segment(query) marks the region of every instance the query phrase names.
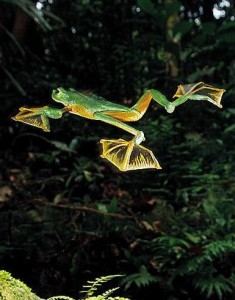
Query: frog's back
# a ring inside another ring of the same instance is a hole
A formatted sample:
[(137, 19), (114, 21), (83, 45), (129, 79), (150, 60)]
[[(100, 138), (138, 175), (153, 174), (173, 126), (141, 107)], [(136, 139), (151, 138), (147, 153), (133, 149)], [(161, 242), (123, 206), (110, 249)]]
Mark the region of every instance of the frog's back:
[(129, 109), (128, 108), (122, 105), (115, 103), (109, 101), (101, 97), (88, 93), (74, 92), (71, 96), (71, 104), (67, 107), (70, 112), (81, 116), (86, 118), (93, 119), (95, 118), (93, 116), (95, 112), (109, 111), (117, 110), (122, 111), (126, 111)]

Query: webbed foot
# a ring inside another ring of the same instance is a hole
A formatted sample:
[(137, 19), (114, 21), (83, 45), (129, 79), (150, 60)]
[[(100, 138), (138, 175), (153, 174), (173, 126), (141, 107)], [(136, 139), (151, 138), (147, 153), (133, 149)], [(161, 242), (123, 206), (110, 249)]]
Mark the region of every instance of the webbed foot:
[(99, 142), (102, 144), (103, 152), (100, 157), (107, 159), (121, 171), (125, 171), (152, 168), (161, 169), (159, 164), (152, 151), (142, 146), (135, 143), (134, 140), (128, 141), (122, 139), (114, 140), (107, 140), (103, 139)]
[[(206, 100), (219, 107), (220, 108), (222, 108), (221, 101), (222, 96), (225, 91), (224, 89), (216, 88), (210, 85), (200, 82), (195, 84), (191, 84), (179, 85), (177, 90), (174, 96), (173, 97), (179, 98), (183, 96), (188, 96), (188, 99), (195, 100)], [(177, 100), (173, 102), (177, 105)]]
[(16, 121), (17, 121), (34, 126), (42, 129), (47, 132), (51, 131), (50, 130), (50, 126), (49, 123), (48, 118), (45, 113), (49, 108), (48, 106), (44, 106), (42, 107), (33, 108), (29, 108), (23, 107), (19, 108), (19, 113), (14, 117), (11, 118)]

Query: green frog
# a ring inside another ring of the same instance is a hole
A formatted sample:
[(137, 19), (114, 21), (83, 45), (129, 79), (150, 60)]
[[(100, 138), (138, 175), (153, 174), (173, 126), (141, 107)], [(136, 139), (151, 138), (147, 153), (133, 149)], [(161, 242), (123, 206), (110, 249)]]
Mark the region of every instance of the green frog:
[(140, 144), (145, 140), (144, 133), (125, 123), (138, 121), (145, 113), (152, 99), (164, 108), (169, 113), (173, 113), (176, 107), (182, 104), (188, 100), (205, 100), (210, 102), (222, 109), (221, 100), (222, 96), (225, 90), (208, 85), (202, 82), (194, 84), (187, 84), (179, 86), (173, 98), (177, 99), (173, 101), (169, 101), (160, 91), (153, 89), (146, 90), (136, 103), (131, 107), (111, 102), (101, 97), (91, 94), (79, 92), (71, 89), (58, 88), (52, 92), (52, 99), (62, 104), (64, 108), (53, 108), (48, 106), (27, 108), (21, 107), (18, 114), (11, 119), (21, 122), (40, 128), (45, 131), (50, 131), (49, 118), (58, 119), (62, 117), (64, 113), (71, 113), (89, 119), (103, 122), (107, 124), (115, 126), (126, 131), (134, 136), (129, 142), (123, 139), (114, 139), (110, 140), (102, 139), (100, 141), (103, 150), (101, 156), (109, 161), (121, 171), (125, 171), (152, 168), (161, 169), (159, 164), (152, 151), (141, 145)]

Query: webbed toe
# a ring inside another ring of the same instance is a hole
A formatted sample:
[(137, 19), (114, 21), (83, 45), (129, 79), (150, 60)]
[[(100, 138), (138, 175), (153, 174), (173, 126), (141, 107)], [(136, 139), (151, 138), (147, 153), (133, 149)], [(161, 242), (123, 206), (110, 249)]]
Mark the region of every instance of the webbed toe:
[(47, 132), (51, 131), (50, 130), (50, 126), (49, 124), (48, 117), (42, 112), (49, 108), (46, 106), (42, 107), (34, 108), (21, 107), (19, 110), (19, 113), (14, 117), (11, 118), (15, 121), (21, 122), (35, 127), (36, 127), (40, 128)]
[(133, 140), (127, 141), (122, 139), (114, 140), (107, 140), (103, 139), (99, 142), (101, 142), (103, 150), (101, 157), (106, 159), (114, 165), (121, 171), (126, 171), (142, 169), (147, 169), (152, 168), (161, 169), (159, 164), (152, 151), (146, 148), (141, 145), (136, 145)]

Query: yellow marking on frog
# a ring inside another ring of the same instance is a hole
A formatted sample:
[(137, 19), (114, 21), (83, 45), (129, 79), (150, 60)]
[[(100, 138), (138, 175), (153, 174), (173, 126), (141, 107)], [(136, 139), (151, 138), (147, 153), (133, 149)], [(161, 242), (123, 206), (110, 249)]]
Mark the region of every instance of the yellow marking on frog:
[(86, 118), (95, 120), (94, 119), (94, 113), (89, 109), (83, 106), (80, 105), (78, 106), (73, 105), (75, 106), (70, 105), (72, 106), (66, 106), (66, 110), (67, 109), (69, 113), (72, 113), (80, 116)]

